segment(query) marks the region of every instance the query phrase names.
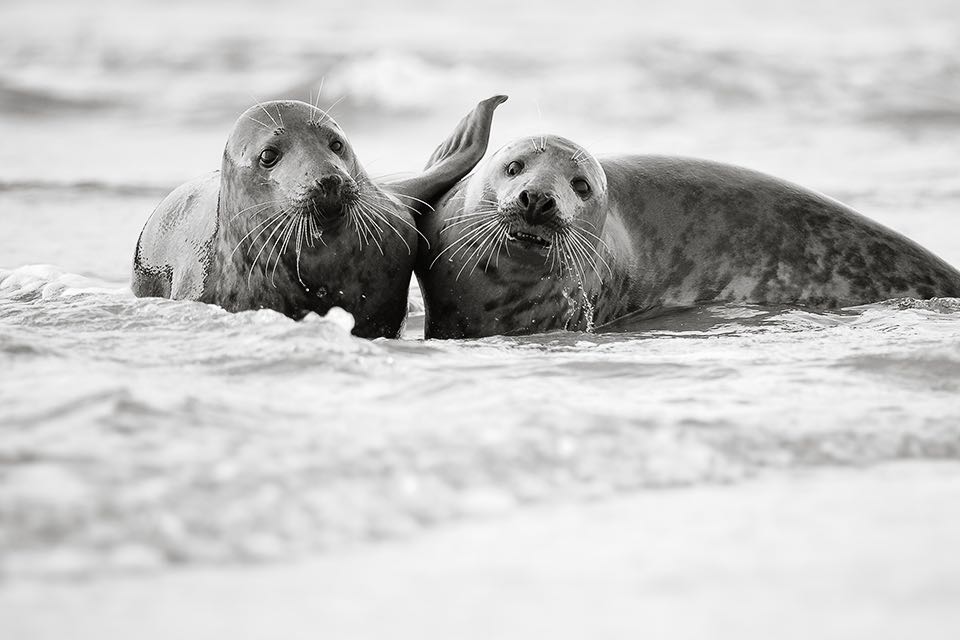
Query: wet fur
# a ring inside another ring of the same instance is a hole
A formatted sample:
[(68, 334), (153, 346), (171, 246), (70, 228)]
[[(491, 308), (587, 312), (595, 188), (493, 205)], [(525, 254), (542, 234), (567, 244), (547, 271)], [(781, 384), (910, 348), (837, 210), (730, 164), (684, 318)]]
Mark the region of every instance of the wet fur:
[[(581, 281), (540, 266), (502, 260), (455, 278), (459, 265), (443, 260), (429, 264), (453, 237), (441, 233), (446, 220), (461, 208), (471, 188), (469, 179), (460, 182), (442, 201), (436, 213), (424, 217), (418, 222), (432, 246), (422, 245), (416, 272), (425, 296), (427, 337), (475, 337), (498, 334), (520, 334), (554, 330), (605, 330), (627, 317), (651, 317), (673, 309), (718, 302), (737, 302), (833, 309), (898, 297), (960, 296), (960, 273), (919, 245), (829, 198), (789, 182), (746, 169), (703, 160), (652, 156), (621, 156), (598, 159), (608, 184), (597, 249), (601, 258)], [(471, 179), (481, 179), (487, 166)]]
[[(483, 102), (459, 124), (452, 137), (435, 152), (428, 171), (407, 180), (381, 186), (368, 178), (342, 133), (326, 112), (314, 106), (292, 101), (258, 105), (242, 115), (228, 141), (221, 170), (178, 187), (158, 206), (141, 233), (134, 256), (132, 288), (136, 296), (156, 296), (210, 302), (231, 311), (273, 309), (298, 320), (311, 311), (324, 314), (335, 305), (351, 312), (356, 320), (354, 334), (365, 337), (398, 337), (406, 317), (408, 287), (416, 256), (418, 235), (412, 213), (428, 208), (435, 199), (473, 167), (485, 151), (493, 111), (506, 97), (496, 96)], [(314, 181), (336, 172), (344, 178), (343, 216), (329, 216), (315, 206), (310, 194)], [(287, 143), (289, 152), (298, 158), (280, 174), (268, 173), (253, 160), (270, 134)], [(328, 137), (335, 134), (346, 146), (338, 158), (328, 148)]]

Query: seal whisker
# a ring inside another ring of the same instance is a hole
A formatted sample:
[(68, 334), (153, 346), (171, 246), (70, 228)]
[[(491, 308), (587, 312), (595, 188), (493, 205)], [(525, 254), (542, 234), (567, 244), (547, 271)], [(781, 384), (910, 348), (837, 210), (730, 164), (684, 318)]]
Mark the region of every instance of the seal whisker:
[(591, 253), (595, 259), (591, 261), (598, 276), (602, 279), (597, 261), (599, 260), (607, 270), (608, 274), (612, 276), (613, 270), (604, 258), (598, 248), (591, 245), (579, 232), (583, 230), (571, 229), (571, 239), (580, 246), (582, 250), (588, 257)]
[[(420, 212), (413, 206), (388, 197), (377, 196), (373, 199), (384, 206), (388, 204), (394, 207), (401, 207), (406, 210), (407, 210), (414, 216), (419, 216)], [(399, 215), (393, 211), (389, 211), (393, 215)]]
[(429, 247), (429, 241), (426, 237), (416, 226), (405, 219), (398, 213), (396, 211), (389, 208), (384, 204), (381, 203), (384, 201), (367, 200), (368, 204), (383, 214), (396, 220), (415, 231), (427, 244), (428, 249)]
[(411, 228), (427, 243), (427, 248), (429, 248), (429, 242), (426, 237), (419, 230), (393, 211), (382, 208), (380, 205), (369, 201), (365, 203), (370, 207), (371, 213), (377, 217), (393, 231), (408, 249), (408, 254), (412, 255), (410, 246), (397, 227), (390, 222), (391, 218), (398, 221)]
[(558, 241), (557, 243), (555, 237), (554, 240), (550, 245), (544, 260), (545, 264), (549, 258), (549, 271), (553, 271), (555, 266), (560, 262), (560, 245)]
[[(247, 278), (249, 287), (252, 276), (252, 272), (264, 250), (272, 238), (282, 226), (289, 211), (283, 211), (281, 216), (276, 216), (280, 219), (270, 227), (273, 229), (263, 242), (259, 251), (250, 265)], [(269, 253), (267, 259), (269, 262)]]
[(362, 251), (364, 244), (364, 236), (361, 235), (361, 229), (359, 221), (357, 219), (357, 215), (355, 211), (355, 207), (351, 204), (346, 210), (350, 220), (353, 224), (358, 239), (358, 243)]
[(355, 205), (351, 205), (347, 210), (350, 219), (354, 226), (357, 236), (360, 249), (362, 250), (364, 246), (364, 242), (367, 238), (365, 229), (361, 225)]
[[(577, 263), (577, 269), (580, 273), (580, 283), (581, 287), (585, 285), (587, 280), (587, 272), (586, 265), (591, 263), (590, 256), (584, 251), (583, 247), (579, 247), (574, 243), (574, 239), (572, 237), (570, 240), (572, 250), (576, 257)], [(591, 266), (596, 270), (596, 262), (595, 260)]]
[(268, 125), (257, 119), (252, 117), (253, 116), (247, 116), (249, 119), (258, 124), (269, 130), (272, 128)]
[[(482, 227), (479, 229), (475, 229), (460, 237), (442, 250), (437, 255), (431, 263), (429, 268), (433, 267), (443, 254), (455, 248), (462, 243), (467, 242), (478, 234), (483, 232), (484, 228)], [(493, 225), (500, 224), (498, 220), (486, 221), (486, 225)]]
[(506, 230), (501, 226), (497, 233), (495, 243), (490, 248), (484, 270), (485, 273), (489, 268), (491, 260), (494, 256), (494, 246), (497, 249), (496, 254), (497, 260), (495, 265), (498, 269), (498, 262), (500, 250), (506, 240)]
[(266, 207), (270, 205), (277, 204), (285, 201), (283, 200), (273, 200), (259, 203), (245, 208), (230, 216), (229, 220), (232, 221), (234, 220), (242, 214), (258, 207)]
[(558, 276), (562, 278), (564, 269), (575, 274), (576, 270), (575, 262), (572, 255), (569, 251), (567, 244), (562, 236), (555, 237), (555, 242), (557, 249), (558, 262), (557, 267)]
[(256, 106), (258, 106), (268, 117), (273, 123), (276, 128), (280, 128), (281, 126), (273, 117), (269, 112), (263, 105), (263, 104), (258, 102)]
[(482, 258), (487, 246), (492, 248), (497, 236), (498, 229), (494, 228), (489, 231), (479, 243), (477, 247), (474, 251), (464, 262), (457, 276), (457, 281), (463, 271), (469, 264), (471, 260), (474, 260), (474, 265), (469, 274), (472, 275)]
[(582, 234), (586, 234), (593, 238), (605, 249), (609, 251), (610, 249), (606, 242), (598, 235), (594, 233), (582, 228), (577, 228), (575, 224), (572, 229), (572, 232)]
[(304, 235), (304, 231), (306, 224), (306, 215), (301, 212), (297, 224), (297, 232), (295, 248), (296, 256), (295, 268), (298, 281), (306, 290), (307, 286), (302, 279), (300, 268), (301, 251), (303, 246)]
[[(409, 199), (420, 203), (427, 207), (431, 211), (435, 211), (435, 209), (432, 205), (425, 201), (419, 198), (405, 194), (392, 192), (388, 195)], [(402, 202), (397, 204), (403, 204)], [(403, 206), (409, 206), (408, 204)]]
[[(382, 256), (383, 254), (383, 250), (382, 246), (375, 236), (373, 231), (373, 227), (377, 226), (375, 222), (371, 220), (366, 211), (360, 207), (360, 203), (358, 201), (354, 206), (357, 213), (357, 219), (363, 226), (364, 232), (368, 239), (368, 244), (372, 241), (377, 247)], [(382, 228), (379, 232), (382, 238)]]
[(448, 224), (444, 225), (444, 230), (450, 229), (474, 221), (478, 219), (487, 218), (498, 215), (498, 212), (494, 210), (490, 210), (490, 211), (476, 212), (455, 217), (447, 220)]
[(256, 231), (258, 227), (262, 227), (258, 233), (251, 240), (250, 245), (245, 255), (249, 256), (257, 241), (267, 230), (273, 228), (274, 224), (279, 223), (286, 214), (284, 210), (280, 209), (276, 213), (257, 225), (254, 226), (253, 231)]
[(498, 216), (497, 212), (487, 212), (482, 215), (477, 215), (461, 217), (450, 221), (444, 224), (442, 231), (444, 232), (466, 225), (485, 219), (487, 219)]
[(484, 208), (478, 208), (468, 213), (461, 213), (463, 210), (446, 219), (451, 220), (468, 219), (472, 217), (495, 214), (499, 213), (498, 209), (491, 207)]
[[(276, 212), (272, 215), (261, 221), (257, 224), (241, 238), (231, 252), (230, 256), (232, 257), (235, 252), (242, 246), (243, 242), (259, 229), (263, 227), (257, 237), (262, 234), (268, 224), (273, 221), (285, 215), (281, 210), (280, 212)], [(251, 243), (251, 245), (257, 240), (256, 236)], [(249, 251), (247, 253), (249, 256)]]
[[(573, 228), (571, 231), (573, 237), (584, 246), (585, 251), (588, 247), (595, 256), (606, 268), (611, 276), (614, 271), (603, 257), (602, 253), (598, 247), (590, 244), (582, 234), (585, 230)], [(598, 237), (599, 245), (609, 252), (610, 252), (610, 248), (603, 239)]]
[(304, 233), (303, 233), (305, 245), (309, 248), (313, 248), (314, 246), (311, 231), (311, 222), (313, 218), (313, 213), (309, 211), (302, 212)]
[(311, 229), (311, 235), (310, 233), (311, 240), (316, 239), (320, 241), (326, 247), (326, 243), (323, 239), (323, 230), (319, 228), (319, 224), (316, 219), (316, 216), (320, 215), (314, 202), (312, 206), (314, 212), (310, 214), (308, 221)]
[(488, 254), (486, 263), (483, 270), (485, 272), (489, 269), (490, 263), (494, 255), (494, 248), (499, 246), (502, 240), (502, 238), (505, 232), (502, 227), (496, 232), (496, 239), (493, 245), (492, 245)]
[(325, 76), (322, 76), (315, 101), (311, 103), (314, 108), (315, 109), (323, 111), (319, 107), (319, 102), (324, 84), (325, 80)]
[(586, 271), (584, 267), (584, 263), (588, 263), (592, 266), (598, 277), (601, 277), (597, 267), (596, 260), (591, 260), (585, 246), (582, 242), (582, 239), (572, 233), (568, 236), (571, 252), (577, 263), (579, 273), (578, 275), (582, 286), (585, 281), (586, 275)]
[(487, 206), (487, 207), (477, 208), (468, 213), (463, 213), (464, 209), (460, 209), (455, 215), (449, 217), (448, 219), (456, 219), (467, 218), (478, 215), (483, 215), (500, 212), (496, 207)]
[[(383, 240), (383, 229), (378, 223), (372, 211), (361, 202), (357, 202), (361, 209), (362, 215), (366, 218), (368, 226), (371, 228), (371, 236), (381, 253), (381, 255), (384, 255), (384, 250), (379, 240)], [(376, 230), (377, 233), (374, 237), (373, 230)], [(407, 246), (408, 250), (409, 255), (409, 246)]]
[(288, 219), (283, 236), (283, 240), (282, 244), (279, 248), (272, 272), (271, 277), (271, 284), (276, 288), (275, 277), (277, 268), (282, 257), (286, 252), (290, 238), (292, 234), (296, 221), (299, 220), (299, 216), (294, 217), (292, 216)]
[(507, 233), (506, 228), (501, 228), (501, 235), (499, 245), (497, 251), (495, 262), (495, 267), (499, 270), (499, 257), (502, 250), (506, 247), (509, 256), (509, 247), (507, 244)]
[[(441, 233), (448, 232), (454, 230), (461, 234), (475, 227), (498, 217), (495, 213), (491, 213), (484, 216), (479, 216), (474, 219), (466, 219), (455, 222), (445, 226), (441, 229)], [(463, 225), (461, 229), (456, 229), (456, 227), (460, 226)]]
[[(374, 183), (362, 176), (353, 176), (355, 181), (361, 184), (368, 184), (373, 192), (369, 198), (365, 198), (361, 193), (360, 199), (366, 201), (370, 207), (374, 207), (382, 213), (390, 216), (398, 220), (416, 232), (426, 242), (428, 249), (430, 243), (426, 237), (417, 227), (406, 220), (398, 213), (387, 205), (392, 205), (404, 207), (409, 210), (415, 215), (419, 215), (419, 212), (413, 207), (390, 197), (392, 195), (397, 195), (414, 199), (425, 204), (433, 211), (433, 207), (418, 198), (401, 194), (391, 194), (382, 192)], [(395, 232), (403, 239), (401, 234), (394, 228)]]
[(495, 221), (495, 222), (479, 229), (474, 233), (471, 236), (468, 242), (461, 244), (459, 248), (450, 255), (451, 260), (455, 258), (459, 255), (464, 258), (472, 246), (476, 246), (483, 243), (488, 233), (490, 233), (500, 224), (499, 221)]
[[(331, 113), (334, 108), (342, 101), (348, 96), (345, 94), (339, 98), (333, 103), (325, 109), (319, 109), (323, 114), (323, 118), (324, 120), (328, 119), (333, 120)], [(323, 121), (321, 119), (321, 124)]]
[(563, 243), (566, 245), (574, 265), (579, 286), (583, 288), (586, 282), (586, 272), (584, 266), (584, 262), (588, 260), (582, 249), (575, 244), (572, 237), (568, 236)]
[[(293, 219), (289, 214), (279, 223), (279, 233), (277, 233), (273, 243), (266, 255), (264, 265), (264, 275), (265, 277), (270, 268), (269, 264), (272, 258), (273, 254), (279, 247)], [(278, 263), (282, 252), (277, 252), (277, 261)], [(270, 279), (274, 287), (277, 286), (273, 282), (273, 278)], [(275, 274), (276, 264), (275, 262), (274, 272)], [(271, 239), (273, 235), (271, 234)]]
[[(386, 215), (377, 210), (372, 204), (367, 203), (370, 208), (370, 213), (385, 224), (390, 229), (395, 233), (408, 250), (408, 255), (412, 255), (412, 250), (409, 244), (400, 232), (390, 221), (389, 216)], [(406, 223), (402, 218), (396, 217), (399, 221)]]
[(596, 230), (598, 226), (594, 223), (587, 220), (582, 219), (578, 219), (575, 223), (574, 226), (579, 223), (585, 224)]
[(579, 280), (579, 271), (575, 255), (569, 246), (567, 239), (563, 237), (557, 237), (557, 243), (559, 246), (560, 264), (557, 268), (562, 278), (564, 269), (573, 274), (574, 278)]
[(368, 203), (364, 203), (358, 203), (361, 207), (368, 223), (371, 229), (371, 232), (375, 230), (378, 238), (383, 241), (384, 232), (382, 227), (378, 222), (379, 217), (375, 213)]
[(482, 258), (485, 247), (489, 244), (496, 234), (496, 230), (494, 229), (485, 234), (476, 244), (474, 250), (465, 258), (455, 279), (458, 281), (465, 269), (469, 266), (472, 260), (474, 264), (468, 275), (472, 275)]
[(569, 268), (577, 282), (578, 286), (582, 288), (584, 286), (585, 278), (581, 253), (568, 236), (563, 241), (565, 255), (569, 258), (571, 264)]

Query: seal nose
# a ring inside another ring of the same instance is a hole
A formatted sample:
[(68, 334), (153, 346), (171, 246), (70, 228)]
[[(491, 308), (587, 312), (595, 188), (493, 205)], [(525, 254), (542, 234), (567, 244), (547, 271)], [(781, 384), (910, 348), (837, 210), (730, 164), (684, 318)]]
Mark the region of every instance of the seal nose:
[(536, 191), (532, 191), (524, 190), (519, 194), (518, 199), (523, 208), (523, 217), (525, 221), (531, 224), (541, 224), (550, 218), (556, 210), (556, 201), (552, 195)]
[(316, 181), (318, 185), (326, 197), (336, 197), (339, 193), (344, 181), (340, 175), (336, 174), (332, 174), (322, 177)]

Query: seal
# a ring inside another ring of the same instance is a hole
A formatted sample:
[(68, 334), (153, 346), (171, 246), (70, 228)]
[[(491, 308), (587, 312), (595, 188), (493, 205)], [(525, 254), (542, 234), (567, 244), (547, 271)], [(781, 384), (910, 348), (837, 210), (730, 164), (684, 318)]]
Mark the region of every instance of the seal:
[(136, 296), (155, 296), (212, 303), (231, 311), (273, 309), (298, 320), (311, 311), (324, 314), (334, 306), (348, 310), (355, 318), (354, 334), (363, 337), (398, 337), (406, 317), (408, 289), (417, 252), (418, 234), (413, 215), (425, 210), (479, 162), (486, 149), (494, 109), (507, 98), (497, 95), (478, 104), (433, 155), (429, 168), (417, 176), (380, 185), (368, 176), (340, 126), (326, 111), (299, 101), (280, 101), (258, 104), (240, 115), (227, 140), (220, 170), (189, 182), (170, 193), (152, 214), (139, 237), (134, 257), (132, 289)]
[(699, 159), (638, 155), (596, 158), (579, 145), (561, 137), (543, 136), (515, 140), (496, 152), (446, 194), (433, 212), (417, 219), (422, 236), (416, 269), (426, 308), (426, 337), (455, 338), (534, 333), (556, 330), (624, 330), (633, 321), (703, 304), (736, 302), (832, 309), (902, 297), (960, 296), (960, 273), (924, 248), (833, 199), (784, 180), (739, 167)]

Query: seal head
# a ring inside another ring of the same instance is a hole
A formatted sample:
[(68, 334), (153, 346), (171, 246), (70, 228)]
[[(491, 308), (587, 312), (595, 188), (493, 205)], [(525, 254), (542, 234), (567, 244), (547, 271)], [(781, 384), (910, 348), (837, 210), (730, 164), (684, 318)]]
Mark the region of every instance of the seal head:
[(406, 285), (403, 277), (411, 271), (417, 235), (410, 210), (371, 181), (341, 128), (329, 114), (304, 103), (291, 101), (268, 103), (251, 108), (239, 118), (227, 142), (222, 163), (218, 219), (220, 248), (208, 297), (229, 310), (264, 307), (278, 309), (295, 318), (312, 311), (323, 314), (335, 305), (352, 311), (356, 321), (355, 334), (367, 337), (398, 334), (405, 311)]
[[(582, 147), (559, 136), (535, 136), (514, 141), (497, 151), (441, 203), (442, 214), (431, 220), (427, 215), (422, 224), (428, 238), (435, 235), (437, 248), (419, 260), (417, 272), (426, 295), (432, 300), (446, 300), (450, 295), (466, 305), (481, 297), (484, 301), (479, 316), (471, 318), (469, 335), (517, 332), (561, 317), (562, 328), (585, 328), (589, 318), (581, 312), (581, 299), (594, 277), (595, 265), (601, 264), (599, 231), (604, 226), (607, 209), (607, 180), (600, 163)], [(432, 337), (462, 336), (458, 312), (436, 314), (437, 304), (428, 306), (427, 332)], [(535, 304), (531, 301), (557, 300), (559, 304)]]

